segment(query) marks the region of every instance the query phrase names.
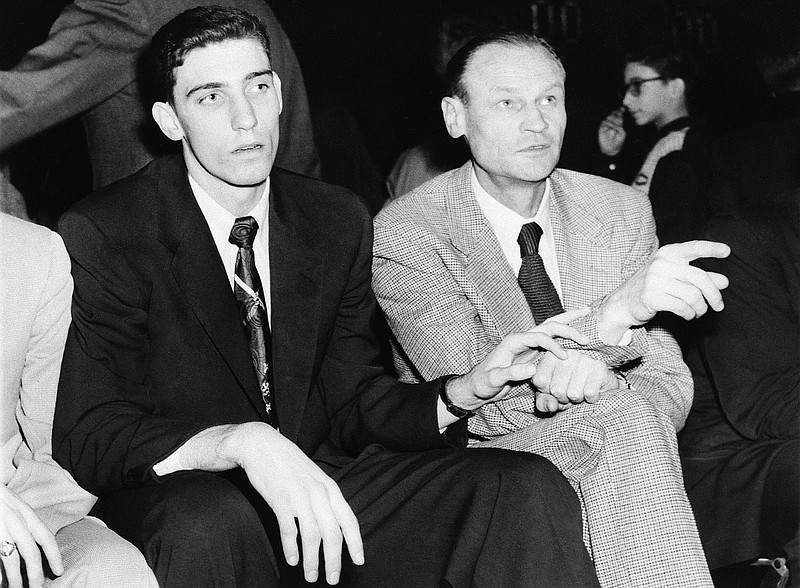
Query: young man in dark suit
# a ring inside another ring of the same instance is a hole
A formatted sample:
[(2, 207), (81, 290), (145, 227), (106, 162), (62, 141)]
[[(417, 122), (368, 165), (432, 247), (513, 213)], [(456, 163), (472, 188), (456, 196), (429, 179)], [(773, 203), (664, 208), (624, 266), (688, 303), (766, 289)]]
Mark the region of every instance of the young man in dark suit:
[(490, 398), (508, 393), (508, 382), (531, 377), (535, 368), (525, 361), (533, 347), (564, 353), (551, 336), (582, 338), (572, 328), (551, 322), (532, 332), (514, 335), (467, 375), (416, 385), (399, 384), (382, 373), (376, 341), (370, 329), (376, 305), (370, 287), (372, 233), (369, 215), (349, 192), (272, 167), (281, 108), (280, 80), (270, 67), (268, 38), (257, 18), (236, 10), (208, 7), (184, 12), (156, 33), (152, 48), (161, 100), (153, 104), (152, 114), (166, 136), (182, 143), (182, 156), (158, 160), (140, 172), (91, 196), (64, 217), (60, 229), (72, 258), (75, 283), (73, 325), (68, 336), (56, 413), (54, 453), (84, 486), (100, 497), (94, 513), (142, 550), (163, 586), (277, 586), (324, 580), (351, 586), (598, 586), (595, 573), (582, 542), (579, 502), (566, 481), (545, 458), (500, 450), (465, 450), (465, 428), (448, 399), (453, 394)]

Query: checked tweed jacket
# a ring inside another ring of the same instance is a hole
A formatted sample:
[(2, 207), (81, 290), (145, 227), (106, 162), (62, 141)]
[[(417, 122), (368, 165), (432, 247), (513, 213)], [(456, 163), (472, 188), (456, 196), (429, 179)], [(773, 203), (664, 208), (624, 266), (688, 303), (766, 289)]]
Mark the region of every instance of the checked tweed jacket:
[[(598, 403), (577, 405), (550, 418), (536, 418), (531, 387), (518, 385), (504, 400), (484, 406), (468, 423), (476, 444), (536, 452), (550, 459), (574, 485), (584, 508), (585, 539), (603, 587), (699, 587), (712, 585), (691, 509), (685, 494), (674, 431), (682, 427), (692, 402), (693, 384), (676, 343), (666, 331), (655, 327), (636, 328), (628, 346), (604, 345), (597, 332), (595, 312), (571, 323), (592, 340), (584, 350), (624, 374), (632, 389), (605, 394)], [(464, 373), (480, 361), (505, 335), (535, 327), (534, 319), (490, 225), (480, 209), (471, 187), (471, 162), (438, 177), (386, 207), (375, 219), (373, 287), (394, 335), (395, 364), (403, 381), (429, 380), (445, 374)], [(639, 191), (605, 179), (565, 170), (555, 170), (551, 175), (550, 217), (556, 246), (565, 311), (590, 305), (594, 308), (648, 259), (658, 245), (649, 201)]]

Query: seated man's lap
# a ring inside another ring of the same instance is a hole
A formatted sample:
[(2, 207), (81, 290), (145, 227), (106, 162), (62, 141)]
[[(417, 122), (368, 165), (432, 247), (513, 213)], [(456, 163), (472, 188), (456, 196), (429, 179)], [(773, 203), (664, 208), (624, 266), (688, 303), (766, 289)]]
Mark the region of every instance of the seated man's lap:
[[(542, 578), (552, 586), (569, 585), (570, 566), (575, 566), (575, 577), (582, 577), (591, 563), (585, 550), (564, 552), (563, 546), (582, 546), (580, 505), (573, 490), (551, 462), (539, 456), (497, 449), (438, 450), (415, 453), (394, 453), (373, 446), (348, 466), (332, 473), (359, 521), (365, 547), (366, 565), (354, 567), (344, 547), (342, 585), (369, 586), (378, 581), (395, 587), (437, 585), (446, 577), (459, 586), (478, 572), (494, 569), (486, 560), (503, 561), (509, 575), (515, 573), (510, 561), (531, 568), (530, 552), (535, 549), (537, 566), (550, 558), (559, 578)], [(264, 580), (279, 569), (282, 585), (302, 585), (302, 565), (291, 568), (285, 563), (273, 514), (239, 469), (220, 474), (196, 472), (178, 474), (157, 485), (120, 492), (100, 500), (96, 512), (112, 527), (141, 548), (150, 563), (164, 560), (164, 549), (195, 550), (194, 554), (170, 552), (170, 559), (176, 566), (188, 566), (191, 560), (212, 558), (217, 550), (224, 554), (249, 551), (238, 563), (216, 563), (208, 567), (232, 566), (231, 574), (254, 573)], [(166, 574), (175, 578), (176, 572), (161, 570), (154, 565), (159, 581), (166, 583)], [(511, 537), (518, 553), (516, 558), (507, 553)], [(565, 571), (564, 556), (572, 560)]]

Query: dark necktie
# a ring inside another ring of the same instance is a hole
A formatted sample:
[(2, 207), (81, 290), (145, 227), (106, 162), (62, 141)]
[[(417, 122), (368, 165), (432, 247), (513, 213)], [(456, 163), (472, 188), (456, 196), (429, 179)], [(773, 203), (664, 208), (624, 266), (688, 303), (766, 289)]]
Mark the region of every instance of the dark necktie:
[(518, 282), (532, 311), (536, 324), (540, 324), (549, 318), (564, 311), (557, 292), (545, 269), (542, 258), (538, 252), (538, 245), (543, 232), (540, 226), (534, 222), (530, 222), (522, 227), (517, 241), (520, 246), (522, 262), (518, 278)]
[(259, 225), (252, 216), (236, 218), (228, 240), (239, 247), (235, 268), (234, 293), (239, 306), (241, 316), (248, 335), (250, 350), (262, 396), (265, 403), (269, 423), (277, 429), (277, 416), (274, 409), (272, 383), (270, 364), (272, 357), (272, 342), (268, 319), (264, 301), (262, 285), (255, 263), (253, 248), (253, 244)]

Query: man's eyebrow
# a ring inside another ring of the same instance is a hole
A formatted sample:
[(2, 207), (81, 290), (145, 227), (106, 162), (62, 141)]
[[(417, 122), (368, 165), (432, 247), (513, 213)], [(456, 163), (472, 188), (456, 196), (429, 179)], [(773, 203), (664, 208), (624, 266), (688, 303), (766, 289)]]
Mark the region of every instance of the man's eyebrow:
[[(225, 85), (221, 82), (210, 82), (198, 85), (187, 91), (186, 96), (188, 98), (194, 93), (199, 91), (220, 88)], [(267, 76), (272, 77), (273, 71), (269, 68), (264, 70), (255, 71), (246, 75), (244, 79), (247, 81), (263, 76)]]
[(204, 90), (221, 88), (224, 85), (220, 82), (210, 82), (193, 87), (186, 92), (186, 98), (190, 97), (193, 93)]
[(263, 70), (252, 72), (245, 77), (245, 80), (248, 81), (258, 77), (265, 76), (272, 77), (273, 73), (274, 72), (270, 69)]

